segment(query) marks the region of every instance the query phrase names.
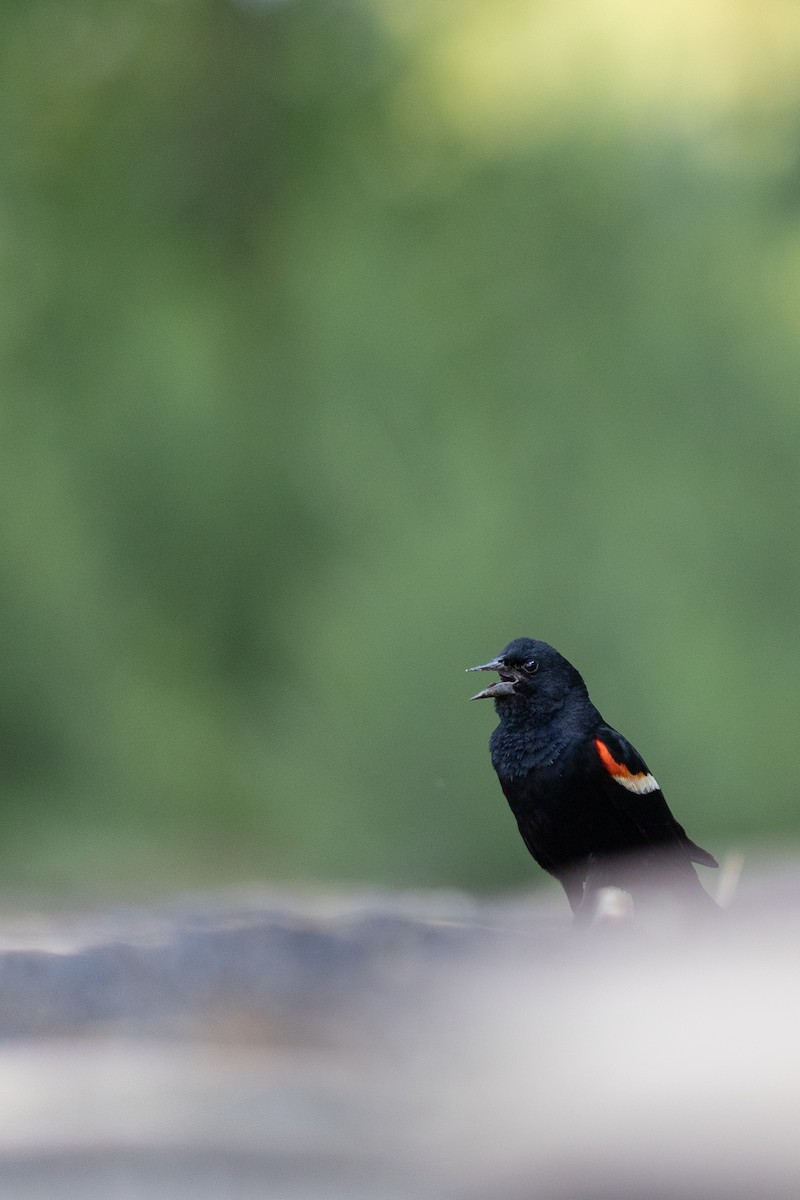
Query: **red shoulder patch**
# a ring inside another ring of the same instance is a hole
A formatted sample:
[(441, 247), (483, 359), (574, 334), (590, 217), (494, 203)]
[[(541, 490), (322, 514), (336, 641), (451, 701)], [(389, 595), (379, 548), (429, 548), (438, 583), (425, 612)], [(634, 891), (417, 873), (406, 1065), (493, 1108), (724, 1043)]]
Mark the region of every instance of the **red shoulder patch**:
[(645, 794), (659, 790), (659, 785), (653, 776), (645, 771), (633, 772), (623, 763), (617, 761), (605, 744), (600, 738), (595, 738), (595, 745), (604, 768), (616, 782), (630, 791), (639, 794)]

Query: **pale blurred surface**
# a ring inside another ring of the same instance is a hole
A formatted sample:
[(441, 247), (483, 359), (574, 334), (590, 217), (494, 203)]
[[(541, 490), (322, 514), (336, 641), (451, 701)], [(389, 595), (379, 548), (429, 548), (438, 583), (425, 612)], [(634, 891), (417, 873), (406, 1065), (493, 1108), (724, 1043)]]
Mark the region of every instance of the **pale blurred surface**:
[(152, 1199), (270, 1196), (276, 1200), (561, 1200), (794, 1198), (800, 1187), (800, 1039), (798, 1035), (800, 900), (796, 863), (746, 878), (734, 908), (703, 929), (641, 928), (613, 921), (579, 934), (571, 928), (557, 893), (487, 902), (452, 893), (286, 895), (259, 893), (185, 898), (163, 907), (55, 920), (31, 917), (6, 925), (0, 964), (0, 1190), (8, 1196)]

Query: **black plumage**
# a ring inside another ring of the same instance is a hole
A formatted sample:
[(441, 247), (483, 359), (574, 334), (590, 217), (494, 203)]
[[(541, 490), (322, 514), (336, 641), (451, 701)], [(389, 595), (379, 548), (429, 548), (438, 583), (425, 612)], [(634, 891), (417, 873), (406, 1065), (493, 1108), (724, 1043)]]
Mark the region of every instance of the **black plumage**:
[(496, 670), (500, 680), (470, 699), (493, 698), (499, 722), (490, 739), (491, 760), (526, 845), (536, 862), (561, 882), (577, 918), (591, 917), (599, 888), (612, 885), (628, 892), (636, 899), (658, 888), (691, 905), (713, 906), (692, 864), (717, 865), (713, 856), (692, 841), (670, 811), (660, 787), (633, 746), (606, 722), (592, 702), (581, 674), (552, 645), (521, 637), (510, 643), (494, 660), (469, 670)]

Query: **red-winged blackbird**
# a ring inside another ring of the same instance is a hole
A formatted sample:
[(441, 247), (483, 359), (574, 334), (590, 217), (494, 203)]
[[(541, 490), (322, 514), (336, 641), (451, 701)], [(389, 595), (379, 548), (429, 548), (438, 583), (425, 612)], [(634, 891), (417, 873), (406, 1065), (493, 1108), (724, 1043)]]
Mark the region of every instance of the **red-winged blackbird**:
[(514, 639), (494, 660), (469, 670), (497, 671), (501, 679), (470, 699), (493, 698), (500, 722), (489, 740), (492, 762), (527, 847), (536, 862), (562, 883), (576, 918), (586, 919), (593, 914), (599, 888), (613, 885), (636, 897), (655, 883), (687, 901), (714, 905), (698, 879), (692, 863), (718, 866), (713, 856), (690, 840), (671, 813), (658, 784), (633, 746), (605, 722), (591, 701), (581, 674), (549, 644), (528, 638)]

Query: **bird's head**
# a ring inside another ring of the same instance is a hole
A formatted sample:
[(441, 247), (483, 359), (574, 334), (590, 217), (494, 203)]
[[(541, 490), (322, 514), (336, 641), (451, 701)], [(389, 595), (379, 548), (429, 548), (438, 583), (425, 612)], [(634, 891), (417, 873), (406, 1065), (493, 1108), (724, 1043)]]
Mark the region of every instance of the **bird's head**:
[(585, 686), (579, 672), (556, 650), (545, 642), (523, 637), (510, 642), (495, 658), (484, 664), (466, 669), (470, 671), (496, 671), (500, 679), (471, 697), (471, 700), (491, 698), (501, 702), (558, 703), (574, 690), (579, 689), (585, 693)]

